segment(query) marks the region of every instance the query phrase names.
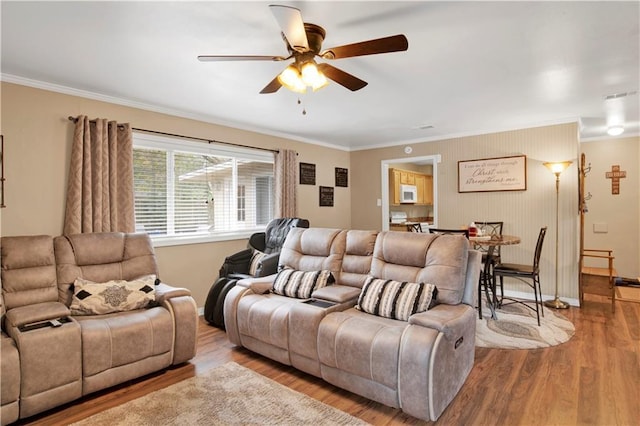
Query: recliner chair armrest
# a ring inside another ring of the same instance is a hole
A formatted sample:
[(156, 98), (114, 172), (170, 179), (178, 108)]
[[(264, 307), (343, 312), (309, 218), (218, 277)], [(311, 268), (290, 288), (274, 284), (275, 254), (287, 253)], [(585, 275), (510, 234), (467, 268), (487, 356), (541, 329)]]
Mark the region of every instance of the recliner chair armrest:
[(436, 306), (430, 310), (412, 315), (409, 319), (409, 324), (419, 325), (424, 327), (431, 328), (443, 333), (448, 340), (453, 340), (457, 339), (464, 334), (463, 329), (468, 326), (471, 317), (472, 322), (475, 326), (475, 310), (466, 304), (452, 305), (441, 304)]
[(253, 293), (258, 294), (265, 294), (272, 288), (273, 282), (276, 276), (275, 274), (264, 277), (247, 278), (240, 280), (236, 283), (237, 286), (246, 288), (251, 289)]
[(280, 252), (265, 255), (260, 261), (256, 273), (255, 277), (262, 277), (271, 275), (277, 273)]
[(191, 291), (185, 288), (175, 287), (162, 283), (155, 285), (156, 301), (157, 303), (161, 304), (165, 301), (172, 298), (184, 296), (191, 296)]
[(5, 316), (5, 320), (7, 323), (7, 327), (17, 327), (28, 324), (65, 317), (70, 315), (70, 311), (68, 307), (59, 302), (44, 302), (31, 305), (27, 305), (14, 308), (6, 312)]
[(175, 365), (188, 361), (196, 355), (197, 343), (198, 315), (196, 303), (188, 290), (181, 288), (174, 288), (163, 284), (159, 284), (165, 287), (173, 290), (162, 294), (162, 298), (156, 300), (172, 314), (174, 325), (174, 343), (172, 364)]
[(156, 302), (161, 306), (167, 309), (171, 313), (174, 324), (174, 343), (172, 364), (176, 365), (187, 361), (195, 356), (197, 344), (198, 315), (196, 302), (191, 295), (191, 291), (185, 288), (175, 287), (160, 282), (155, 285), (156, 297)]
[(220, 277), (225, 277), (232, 273), (248, 274), (249, 272), (253, 250), (252, 248), (248, 248), (243, 250), (226, 257), (224, 262), (220, 269), (219, 274)]

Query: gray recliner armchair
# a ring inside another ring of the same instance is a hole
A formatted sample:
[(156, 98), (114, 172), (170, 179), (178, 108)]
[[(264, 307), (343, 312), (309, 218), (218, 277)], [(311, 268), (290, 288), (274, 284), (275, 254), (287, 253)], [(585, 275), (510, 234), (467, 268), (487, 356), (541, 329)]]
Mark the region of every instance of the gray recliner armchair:
[[(260, 232), (252, 234), (248, 243), (248, 248), (227, 257), (219, 272), (219, 277), (232, 277), (237, 279), (249, 277), (258, 277), (270, 275), (276, 273), (280, 251), (291, 228), (309, 228), (309, 220), (298, 218), (277, 218), (269, 222), (264, 232)], [(256, 271), (252, 271), (251, 265), (252, 259), (256, 252), (264, 254), (254, 267)]]
[(213, 284), (207, 296), (204, 309), (204, 318), (210, 324), (224, 329), (224, 300), (227, 294), (235, 285), (238, 279), (257, 277), (262, 277), (275, 274), (278, 269), (280, 252), (288, 234), (292, 228), (309, 228), (309, 220), (298, 218), (279, 218), (270, 221), (264, 232), (253, 233), (249, 239), (248, 248), (227, 257), (219, 271), (219, 277)]

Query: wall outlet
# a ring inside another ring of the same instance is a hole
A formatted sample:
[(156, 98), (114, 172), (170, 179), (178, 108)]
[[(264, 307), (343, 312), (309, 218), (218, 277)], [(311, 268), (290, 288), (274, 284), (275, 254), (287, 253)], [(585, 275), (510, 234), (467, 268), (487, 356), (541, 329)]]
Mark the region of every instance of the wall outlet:
[(608, 227), (607, 223), (594, 223), (593, 226), (593, 232), (596, 233), (607, 233), (608, 231)]

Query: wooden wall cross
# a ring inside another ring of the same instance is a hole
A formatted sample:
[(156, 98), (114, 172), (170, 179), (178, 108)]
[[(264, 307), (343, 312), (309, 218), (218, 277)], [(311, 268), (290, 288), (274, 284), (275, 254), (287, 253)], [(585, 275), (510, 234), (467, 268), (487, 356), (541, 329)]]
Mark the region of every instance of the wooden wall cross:
[(620, 178), (626, 178), (626, 171), (621, 171), (619, 165), (612, 165), (611, 171), (605, 174), (606, 178), (611, 179), (612, 189), (612, 194), (617, 195), (620, 193)]

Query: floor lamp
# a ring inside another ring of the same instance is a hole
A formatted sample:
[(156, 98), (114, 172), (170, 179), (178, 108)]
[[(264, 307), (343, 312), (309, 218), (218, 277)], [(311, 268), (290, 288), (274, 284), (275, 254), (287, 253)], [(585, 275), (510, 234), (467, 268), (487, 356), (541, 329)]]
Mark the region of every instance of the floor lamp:
[(556, 224), (555, 253), (555, 298), (544, 302), (544, 305), (551, 308), (560, 309), (568, 309), (569, 304), (559, 299), (558, 293), (559, 273), (558, 259), (559, 247), (559, 196), (560, 174), (573, 163), (570, 161), (566, 161), (562, 162), (547, 162), (543, 163), (556, 177)]

